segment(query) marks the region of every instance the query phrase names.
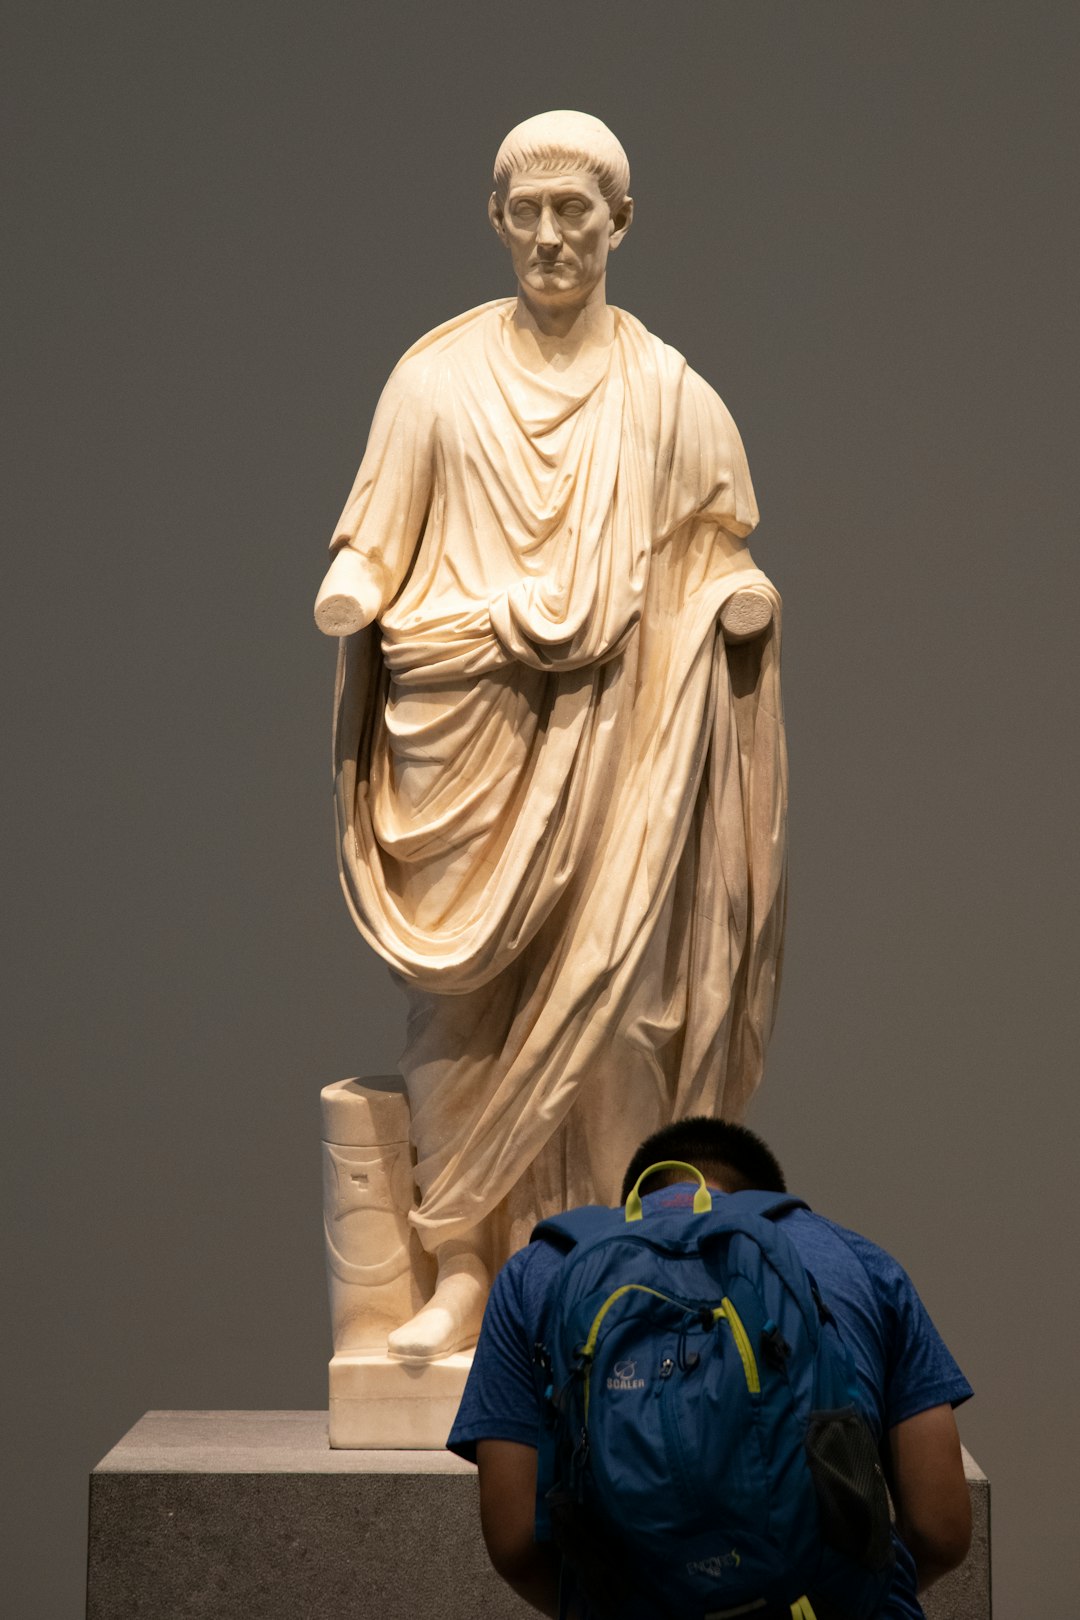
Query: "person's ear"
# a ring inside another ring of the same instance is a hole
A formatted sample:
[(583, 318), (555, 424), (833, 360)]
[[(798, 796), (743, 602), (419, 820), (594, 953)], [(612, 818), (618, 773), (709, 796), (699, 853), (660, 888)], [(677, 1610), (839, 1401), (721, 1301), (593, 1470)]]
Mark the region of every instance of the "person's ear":
[(507, 240), (503, 212), (496, 193), (493, 191), (489, 199), (487, 209), (489, 221), (502, 243), (506, 245)]
[(610, 224), (609, 251), (614, 251), (622, 241), (629, 229), (632, 222), (634, 210), (634, 203), (632, 197), (626, 196), (619, 208), (611, 215)]

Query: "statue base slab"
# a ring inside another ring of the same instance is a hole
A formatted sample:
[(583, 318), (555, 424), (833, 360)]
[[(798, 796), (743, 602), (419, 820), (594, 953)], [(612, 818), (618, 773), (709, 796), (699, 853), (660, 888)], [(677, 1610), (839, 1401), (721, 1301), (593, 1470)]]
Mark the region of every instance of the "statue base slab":
[[(305, 1614), (324, 1620), (416, 1620), (417, 1615), (457, 1620), (528, 1620), (533, 1612), (491, 1570), (481, 1537), (476, 1470), (447, 1452), (331, 1449), (325, 1411), (169, 1411), (147, 1413), (94, 1469), (90, 1482), (87, 1620), (140, 1620), (202, 1615), (217, 1620), (294, 1620)], [(963, 1565), (922, 1597), (927, 1620), (990, 1620), (989, 1487), (985, 1476), (965, 1453), (974, 1520), (973, 1548)]]
[(419, 1615), (451, 1620), (535, 1620), (535, 1614), (491, 1570), (481, 1538), (476, 1469), (446, 1452), (331, 1449), (326, 1411), (160, 1411), (147, 1413), (92, 1472), (90, 1484), (87, 1620), (172, 1620), (197, 1616), (212, 1620), (416, 1620)]
[(442, 1450), (446, 1443), (472, 1362), (471, 1350), (417, 1368), (375, 1353), (336, 1353), (329, 1365), (329, 1443), (333, 1449), (373, 1449)]

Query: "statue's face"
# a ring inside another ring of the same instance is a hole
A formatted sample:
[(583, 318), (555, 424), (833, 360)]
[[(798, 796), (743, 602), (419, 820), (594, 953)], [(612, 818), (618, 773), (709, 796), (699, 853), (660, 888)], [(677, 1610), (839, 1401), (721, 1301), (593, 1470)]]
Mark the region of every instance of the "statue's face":
[(560, 305), (584, 304), (604, 276), (608, 255), (625, 233), (630, 218), (613, 217), (593, 175), (581, 172), (525, 172), (513, 175), (502, 207), (492, 198), (491, 221), (509, 251), (518, 282), (534, 300)]

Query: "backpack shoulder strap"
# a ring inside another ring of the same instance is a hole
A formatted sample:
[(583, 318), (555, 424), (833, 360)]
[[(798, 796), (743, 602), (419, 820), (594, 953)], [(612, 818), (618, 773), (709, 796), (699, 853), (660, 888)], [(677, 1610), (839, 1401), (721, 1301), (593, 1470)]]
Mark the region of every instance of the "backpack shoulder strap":
[(537, 1224), (531, 1234), (530, 1241), (546, 1241), (565, 1253), (576, 1247), (610, 1234), (615, 1224), (611, 1218), (615, 1215), (620, 1223), (623, 1219), (623, 1212), (604, 1206), (583, 1206), (549, 1218)]
[(790, 1237), (783, 1229), (782, 1216), (797, 1208), (809, 1208), (805, 1201), (792, 1195), (756, 1190), (745, 1190), (727, 1195), (714, 1204), (712, 1216), (700, 1240), (703, 1247), (721, 1239), (726, 1232), (742, 1231), (753, 1237), (768, 1262), (783, 1280), (797, 1303), (809, 1331), (816, 1336), (822, 1317), (814, 1286), (798, 1251)]
[(747, 1213), (774, 1220), (778, 1220), (792, 1210), (801, 1208), (809, 1210), (810, 1206), (802, 1199), (794, 1195), (751, 1189), (746, 1189), (728, 1195), (724, 1202), (742, 1213)]

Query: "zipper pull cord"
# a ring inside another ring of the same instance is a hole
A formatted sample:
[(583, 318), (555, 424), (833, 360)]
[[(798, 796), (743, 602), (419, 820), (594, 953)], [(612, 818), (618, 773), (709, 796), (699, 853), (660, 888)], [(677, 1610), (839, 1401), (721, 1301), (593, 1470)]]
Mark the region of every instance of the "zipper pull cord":
[(677, 1343), (677, 1362), (681, 1371), (688, 1372), (697, 1367), (700, 1361), (700, 1354), (696, 1351), (687, 1352), (686, 1347), (688, 1333), (694, 1322), (704, 1330), (709, 1331), (715, 1327), (715, 1317), (711, 1307), (703, 1307), (694, 1313), (693, 1319), (686, 1319), (681, 1329)]

